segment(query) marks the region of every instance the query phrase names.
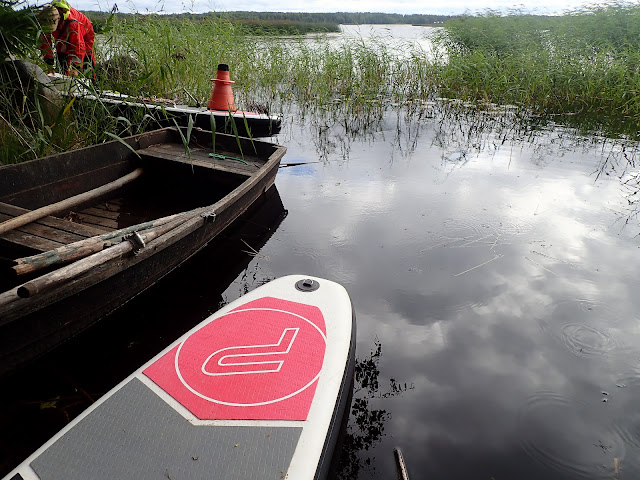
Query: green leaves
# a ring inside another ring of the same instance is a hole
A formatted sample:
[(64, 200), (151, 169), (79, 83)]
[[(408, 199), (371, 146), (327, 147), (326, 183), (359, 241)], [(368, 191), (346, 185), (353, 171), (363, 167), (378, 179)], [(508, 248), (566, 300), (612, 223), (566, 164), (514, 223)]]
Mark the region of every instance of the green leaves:
[(106, 135), (117, 141), (123, 145), (129, 150), (133, 152), (139, 159), (141, 157), (140, 156), (137, 151), (120, 137), (110, 132), (105, 132)]
[(37, 8), (30, 7), (22, 0), (0, 0), (0, 58), (4, 58), (10, 55), (21, 56), (33, 55), (35, 42), (40, 29), (36, 19)]
[(630, 3), (614, 2), (553, 17), (532, 15), (515, 11), (505, 15), (491, 11), (475, 16), (462, 16), (445, 23), (446, 34), (436, 39), (438, 45), (447, 52), (447, 57), (434, 72), (440, 86), (440, 95), (483, 104), (490, 103), (515, 105), (538, 114), (556, 113), (573, 114), (579, 113), (614, 119), (623, 115), (640, 116), (640, 97), (629, 98), (629, 92), (636, 92), (640, 83), (639, 55), (640, 47), (640, 6)]
[(182, 130), (174, 118), (173, 121), (181, 138), (183, 145), (185, 149), (185, 153), (189, 159), (190, 163), (191, 163), (192, 173), (194, 173), (193, 162), (191, 151), (189, 146), (191, 137), (192, 130), (194, 125), (193, 116), (189, 114), (188, 119), (188, 124), (186, 130), (186, 137)]

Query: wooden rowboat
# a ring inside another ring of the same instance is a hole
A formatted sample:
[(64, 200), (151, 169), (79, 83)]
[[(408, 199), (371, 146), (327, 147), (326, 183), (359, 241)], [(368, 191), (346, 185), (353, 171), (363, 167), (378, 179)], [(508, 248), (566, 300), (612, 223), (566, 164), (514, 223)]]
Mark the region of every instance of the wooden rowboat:
[(124, 139), (19, 164), (0, 167), (0, 288), (0, 353), (0, 376), (8, 374), (24, 363), (45, 353), (116, 309), (138, 293), (147, 288), (198, 251), (259, 199), (273, 184), (285, 148), (271, 143), (194, 129), (186, 146), (187, 131), (167, 128)]

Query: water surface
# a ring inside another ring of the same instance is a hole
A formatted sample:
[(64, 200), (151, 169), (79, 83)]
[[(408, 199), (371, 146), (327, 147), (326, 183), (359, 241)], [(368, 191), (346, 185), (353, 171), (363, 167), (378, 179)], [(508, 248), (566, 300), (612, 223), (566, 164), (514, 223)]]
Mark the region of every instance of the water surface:
[(357, 317), (357, 354), (360, 368), (349, 429), (343, 478), (394, 479), (393, 446), (402, 447), (412, 479), (595, 479), (640, 478), (640, 297), (638, 293), (639, 222), (636, 216), (637, 144), (578, 133), (559, 124), (522, 123), (511, 113), (486, 113), (449, 107), (444, 103), (425, 103), (417, 107), (388, 111), (370, 120), (301, 115), (293, 106), (276, 141), (289, 147), (284, 163), (308, 163), (280, 169), (275, 183), (280, 196), (274, 217), (244, 222), (259, 228), (257, 232), (243, 230), (220, 242), (97, 327), (2, 385), (3, 406), (1, 451), (7, 452), (3, 472), (17, 463), (87, 405), (209, 313), (273, 278), (298, 272), (341, 282), (351, 295)]
[[(359, 459), (372, 458), (371, 467), (362, 468), (360, 478), (389, 478), (393, 475), (390, 451), (395, 444), (402, 447), (414, 478), (623, 478), (640, 476), (640, 347), (637, 285), (638, 223), (628, 197), (634, 193), (635, 158), (629, 148), (601, 138), (580, 136), (559, 126), (521, 131), (500, 121), (483, 120), (481, 133), (475, 116), (464, 119), (436, 115), (420, 124), (419, 133), (407, 147), (410, 120), (400, 121), (401, 136), (397, 137), (398, 118), (387, 118), (380, 131), (365, 141), (340, 142), (340, 135), (326, 143), (330, 152), (321, 152), (324, 163), (280, 172), (277, 185), (291, 214), (262, 252), (272, 260), (255, 265), (267, 277), (302, 271), (342, 281), (352, 295), (358, 318), (358, 354), (363, 357), (381, 343), (379, 388), (369, 403), (372, 409), (385, 409), (384, 436)], [(319, 158), (295, 141), (289, 143), (289, 160)], [(239, 285), (236, 281), (225, 294), (234, 296)], [(407, 384), (399, 393), (393, 386)]]

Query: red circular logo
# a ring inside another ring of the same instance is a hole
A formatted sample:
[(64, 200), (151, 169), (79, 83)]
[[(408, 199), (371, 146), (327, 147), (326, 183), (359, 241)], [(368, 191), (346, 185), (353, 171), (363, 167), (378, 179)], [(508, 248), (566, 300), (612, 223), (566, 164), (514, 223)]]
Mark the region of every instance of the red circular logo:
[(206, 324), (147, 368), (144, 373), (164, 390), (201, 419), (305, 419), (310, 406), (322, 367), (326, 345), (325, 323), (320, 310), (315, 307), (271, 298), (250, 302)]
[(177, 374), (184, 386), (197, 396), (212, 402), (234, 406), (254, 406), (277, 402), (300, 393), (316, 381), (321, 370), (326, 340), (323, 332), (314, 324), (307, 319), (294, 313), (273, 309), (258, 308), (237, 310), (215, 320), (192, 335), (180, 345), (176, 354), (175, 365)]

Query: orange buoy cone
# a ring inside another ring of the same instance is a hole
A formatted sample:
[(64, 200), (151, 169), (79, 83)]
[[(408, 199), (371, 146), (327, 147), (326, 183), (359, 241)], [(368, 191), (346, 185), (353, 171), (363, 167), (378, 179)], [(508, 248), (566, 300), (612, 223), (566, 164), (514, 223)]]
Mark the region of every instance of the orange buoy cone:
[(210, 99), (207, 105), (208, 109), (212, 110), (237, 111), (235, 104), (231, 85), (236, 82), (230, 80), (229, 66), (226, 64), (219, 64), (216, 78), (211, 79), (214, 84)]

